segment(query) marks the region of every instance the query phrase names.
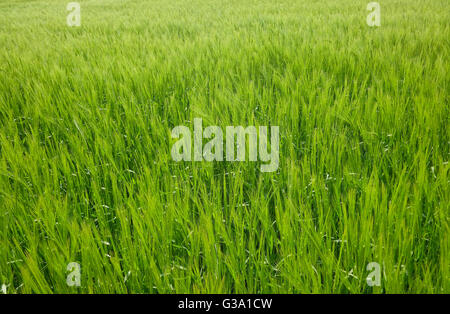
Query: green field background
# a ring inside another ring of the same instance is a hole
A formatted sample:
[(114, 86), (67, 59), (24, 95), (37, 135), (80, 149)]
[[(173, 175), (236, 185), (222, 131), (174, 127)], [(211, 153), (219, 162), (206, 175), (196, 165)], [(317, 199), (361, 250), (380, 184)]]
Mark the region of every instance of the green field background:
[[(449, 71), (450, 1), (446, 0), (381, 0), (381, 27), (369, 27), (366, 22), (368, 1), (245, 0), (81, 1), (81, 27), (67, 27), (67, 1), (0, 1), (0, 283), (5, 293), (449, 293)], [(203, 125), (280, 126), (280, 163), (277, 172), (261, 173), (259, 162), (174, 162), (171, 157), (171, 129), (179, 124), (191, 127), (194, 117), (203, 118)], [(67, 266), (71, 261), (81, 264), (81, 287), (66, 285)], [(381, 285), (372, 287), (366, 283), (367, 265), (373, 261), (381, 265)]]

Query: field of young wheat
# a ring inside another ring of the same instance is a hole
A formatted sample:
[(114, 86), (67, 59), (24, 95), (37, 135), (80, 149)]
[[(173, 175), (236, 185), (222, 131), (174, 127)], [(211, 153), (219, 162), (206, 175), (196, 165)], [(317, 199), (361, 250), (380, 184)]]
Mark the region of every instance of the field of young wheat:
[[(368, 26), (368, 0), (150, 0), (80, 0), (80, 26), (68, 25), (67, 1), (34, 0), (1, 0), (0, 7), (0, 283), (2, 293), (450, 293), (449, 191), (449, 77), (450, 2), (446, 0), (380, 0), (381, 26)], [(203, 128), (214, 125), (225, 131), (227, 126), (279, 126), (279, 161), (274, 171), (261, 172), (263, 161), (175, 160), (170, 153), (176, 140), (171, 130), (180, 125), (194, 131), (194, 119), (202, 119)]]

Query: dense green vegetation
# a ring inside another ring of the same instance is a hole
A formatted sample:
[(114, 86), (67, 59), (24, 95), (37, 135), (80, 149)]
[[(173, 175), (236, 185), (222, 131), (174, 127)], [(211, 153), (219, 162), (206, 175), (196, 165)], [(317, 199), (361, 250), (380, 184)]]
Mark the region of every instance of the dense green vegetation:
[[(7, 293), (311, 293), (449, 293), (449, 74), (450, 2), (446, 0), (405, 0), (381, 1), (381, 27), (369, 27), (366, 23), (368, 1), (238, 0), (81, 1), (81, 27), (67, 27), (66, 1), (11, 1), (0, 1), (0, 283)], [(276, 125), (280, 127), (280, 166), (275, 173), (261, 173), (258, 162), (174, 162), (170, 156), (172, 127), (179, 125), (190, 126), (197, 116), (207, 125)], [(368, 287), (366, 265), (372, 261), (382, 265), (381, 287)], [(66, 282), (68, 263), (77, 261), (81, 266), (81, 287), (69, 287)]]

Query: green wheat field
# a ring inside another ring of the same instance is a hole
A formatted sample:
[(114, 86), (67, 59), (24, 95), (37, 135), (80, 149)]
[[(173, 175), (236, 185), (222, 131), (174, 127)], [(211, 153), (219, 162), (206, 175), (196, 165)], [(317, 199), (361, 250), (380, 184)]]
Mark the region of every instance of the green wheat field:
[[(449, 0), (381, 0), (381, 27), (367, 26), (368, 0), (154, 0), (81, 0), (81, 27), (68, 27), (67, 1), (0, 0), (0, 284), (2, 293), (445, 293), (450, 293), (449, 191), (450, 150), (449, 75), (450, 4)], [(192, 128), (194, 118), (203, 118), (203, 126), (280, 126), (279, 167), (275, 172), (260, 172), (261, 162), (173, 161), (171, 129), (180, 124)], [(380, 285), (368, 285), (368, 263), (380, 264)], [(68, 285), (69, 263), (80, 264), (80, 285)]]

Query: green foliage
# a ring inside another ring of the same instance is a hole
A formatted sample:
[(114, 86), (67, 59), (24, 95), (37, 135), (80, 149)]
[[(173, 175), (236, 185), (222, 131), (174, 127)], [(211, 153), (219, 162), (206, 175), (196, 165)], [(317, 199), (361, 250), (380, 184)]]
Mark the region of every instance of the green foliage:
[[(66, 1), (13, 1), (0, 2), (0, 239), (0, 284), (7, 285), (7, 293), (441, 293), (449, 293), (449, 73), (450, 3), (446, 0), (411, 0), (381, 1), (382, 27), (367, 27), (367, 1), (233, 0), (81, 1), (82, 27), (66, 26)], [(193, 117), (202, 117), (204, 125), (280, 125), (280, 166), (276, 173), (261, 173), (257, 162), (174, 162), (170, 157), (172, 127), (180, 125), (192, 126)], [(382, 287), (368, 287), (366, 264), (377, 261), (382, 267)], [(66, 284), (67, 264), (74, 261), (81, 264), (81, 287), (70, 287)]]

